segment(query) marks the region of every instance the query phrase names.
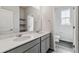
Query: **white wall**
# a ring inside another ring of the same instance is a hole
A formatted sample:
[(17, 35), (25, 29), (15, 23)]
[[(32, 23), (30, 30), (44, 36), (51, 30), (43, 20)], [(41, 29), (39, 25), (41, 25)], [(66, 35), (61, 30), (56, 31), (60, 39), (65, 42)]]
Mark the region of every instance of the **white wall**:
[(50, 48), (53, 49), (55, 48), (54, 44), (53, 35), (53, 31), (54, 33), (53, 28), (53, 22), (55, 15), (54, 11), (54, 7), (50, 6), (44, 6), (40, 8), (42, 9), (41, 10), (42, 22), (42, 31), (46, 31), (51, 32), (51, 37), (50, 44)]
[(13, 17), (14, 23), (13, 21), (14, 25), (14, 32), (19, 32), (19, 17), (20, 19), (19, 11), (19, 7), (17, 6), (2, 6), (1, 8), (9, 10), (13, 12)]
[(51, 22), (52, 18), (51, 11), (51, 7), (49, 6), (42, 6), (41, 9), (41, 15), (42, 19), (41, 17), (42, 21), (42, 31), (49, 31), (50, 33), (51, 29)]
[(0, 7), (1, 9), (1, 5)]
[(20, 7), (20, 17), (21, 19), (25, 19), (25, 8)]

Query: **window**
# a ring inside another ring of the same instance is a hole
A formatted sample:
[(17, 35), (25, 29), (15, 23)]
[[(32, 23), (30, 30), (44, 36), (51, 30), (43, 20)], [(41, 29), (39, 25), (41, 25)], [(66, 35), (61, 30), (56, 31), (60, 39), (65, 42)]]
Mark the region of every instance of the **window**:
[(70, 9), (65, 9), (67, 10), (62, 10), (61, 13), (61, 24), (64, 25), (70, 25)]

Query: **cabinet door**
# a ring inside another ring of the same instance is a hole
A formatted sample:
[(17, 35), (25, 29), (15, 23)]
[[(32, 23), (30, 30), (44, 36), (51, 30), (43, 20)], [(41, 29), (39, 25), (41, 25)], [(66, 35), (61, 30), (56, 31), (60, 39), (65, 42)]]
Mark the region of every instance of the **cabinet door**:
[(46, 40), (42, 40), (41, 43), (41, 52), (44, 53), (46, 52)]
[(25, 53), (40, 53), (40, 43), (35, 46), (24, 52)]
[(50, 47), (50, 38), (49, 34), (46, 35), (41, 38), (41, 52), (43, 53), (47, 52), (47, 51)]
[(46, 52), (50, 47), (50, 39), (49, 36), (46, 40)]

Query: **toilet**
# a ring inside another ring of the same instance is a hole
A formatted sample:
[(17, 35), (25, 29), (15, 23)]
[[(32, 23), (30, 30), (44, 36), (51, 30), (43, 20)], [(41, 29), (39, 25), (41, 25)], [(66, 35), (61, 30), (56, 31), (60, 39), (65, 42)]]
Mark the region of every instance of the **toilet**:
[(54, 40), (55, 42), (59, 42), (60, 38), (60, 35), (54, 35)]

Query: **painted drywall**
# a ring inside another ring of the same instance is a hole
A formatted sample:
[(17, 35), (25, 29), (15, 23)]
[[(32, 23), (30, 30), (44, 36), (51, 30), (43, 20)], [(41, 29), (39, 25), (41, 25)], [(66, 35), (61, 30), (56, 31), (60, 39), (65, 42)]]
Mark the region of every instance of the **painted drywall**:
[(13, 12), (13, 19), (14, 23), (13, 21), (14, 25), (14, 30), (13, 28), (14, 32), (19, 32), (19, 17), (20, 19), (19, 10), (19, 6), (2, 6), (1, 8), (9, 10)]
[(25, 8), (20, 7), (20, 17), (21, 19), (25, 19)]
[(53, 15), (55, 15), (54, 11), (54, 7), (50, 6), (42, 6), (41, 9), (41, 13), (42, 25), (42, 31), (46, 31), (51, 32), (51, 37), (50, 44), (50, 48), (55, 50), (55, 47), (53, 37), (53, 31), (54, 33), (53, 28), (53, 21), (55, 16)]
[(50, 7), (46, 6), (42, 6), (41, 9), (41, 13), (42, 25), (42, 31), (49, 31), (50, 33), (51, 29), (51, 22), (52, 18), (51, 13), (51, 7), (49, 6)]
[(1, 5), (0, 7), (1, 9)]

